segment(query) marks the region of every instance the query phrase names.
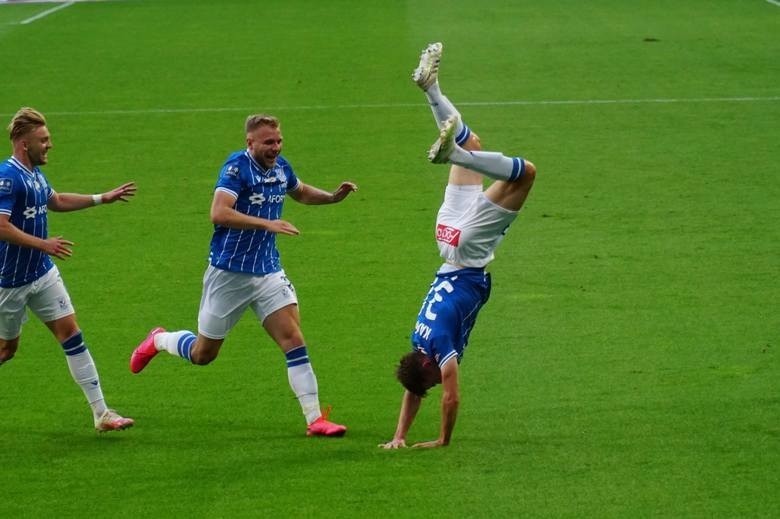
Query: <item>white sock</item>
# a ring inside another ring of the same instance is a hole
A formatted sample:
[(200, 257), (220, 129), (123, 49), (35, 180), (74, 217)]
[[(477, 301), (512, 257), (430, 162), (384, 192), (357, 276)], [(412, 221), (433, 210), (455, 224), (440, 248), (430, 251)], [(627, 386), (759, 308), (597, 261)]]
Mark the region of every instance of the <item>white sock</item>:
[(495, 180), (513, 181), (517, 180), (523, 175), (525, 166), (523, 159), (518, 157), (508, 157), (499, 152), (473, 151), (468, 151), (456, 146), (449, 158), (450, 162), (458, 165), (481, 173)]
[(290, 385), (300, 404), (307, 423), (310, 424), (316, 420), (321, 416), (318, 393), (318, 386), (316, 377), (310, 364), (305, 346), (300, 346), (290, 351), (285, 354), (287, 362), (288, 380)]
[(191, 348), (196, 339), (195, 335), (191, 332), (186, 330), (160, 333), (155, 335), (154, 339), (155, 347), (160, 351), (167, 351), (170, 355), (181, 357), (191, 362)]
[(441, 93), (438, 82), (435, 82), (425, 93), (425, 94), (437, 125), (440, 130), (445, 121), (453, 115), (458, 115), (458, 121), (455, 134), (459, 138), (458, 143), (466, 142), (460, 137), (463, 132), (464, 126), (458, 111), (447, 97)]
[(70, 372), (74, 380), (81, 388), (92, 410), (93, 414), (96, 419), (100, 417), (107, 408), (105, 403), (103, 394), (95, 364), (83, 339), (82, 331), (79, 331), (74, 335), (61, 343)]
[(81, 388), (91, 408), (95, 418), (99, 418), (107, 408), (99, 381), (99, 377), (93, 360), (88, 350), (82, 352), (74, 355), (70, 355), (66, 357), (70, 372), (74, 380)]

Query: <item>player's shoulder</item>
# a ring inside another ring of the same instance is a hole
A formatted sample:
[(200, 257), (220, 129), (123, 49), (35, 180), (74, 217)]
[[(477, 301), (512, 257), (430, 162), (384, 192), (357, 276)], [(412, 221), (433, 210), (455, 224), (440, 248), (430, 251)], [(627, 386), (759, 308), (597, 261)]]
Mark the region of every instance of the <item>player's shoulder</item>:
[(248, 164), (249, 160), (246, 153), (246, 150), (239, 150), (229, 154), (224, 163), (225, 166), (230, 165), (237, 165), (242, 166)]
[(6, 176), (13, 175), (18, 175), (18, 170), (9, 159), (0, 161), (0, 175)]
[(276, 158), (276, 164), (284, 168), (291, 168), (290, 162), (282, 155), (278, 155)]
[(19, 185), (22, 180), (20, 177), (20, 170), (9, 160), (0, 161), (0, 194), (9, 194)]
[(298, 179), (290, 163), (286, 158), (279, 154), (276, 159), (276, 167), (281, 169), (284, 173), (284, 178), (296, 185), (298, 184)]
[(240, 172), (247, 169), (249, 161), (245, 151), (242, 150), (231, 153), (226, 159), (221, 170), (221, 176), (229, 176), (236, 177), (240, 176)]

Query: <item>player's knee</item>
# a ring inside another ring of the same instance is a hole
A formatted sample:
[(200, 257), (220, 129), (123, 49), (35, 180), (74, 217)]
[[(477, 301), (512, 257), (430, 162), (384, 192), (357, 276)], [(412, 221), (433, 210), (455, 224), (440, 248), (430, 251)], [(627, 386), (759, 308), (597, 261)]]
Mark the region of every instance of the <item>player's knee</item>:
[(530, 184), (534, 182), (536, 175), (536, 168), (534, 164), (530, 161), (523, 159), (524, 163), (524, 170), (523, 175), (520, 180)]
[(204, 351), (193, 349), (191, 353), (191, 362), (196, 365), (205, 365), (209, 364), (217, 358), (217, 352)]
[(5, 346), (0, 348), (0, 363), (3, 363), (13, 358), (16, 352), (16, 346)]
[(469, 151), (479, 151), (482, 149), (481, 145), (481, 141), (479, 137), (473, 130), (467, 140), (463, 143), (462, 148)]

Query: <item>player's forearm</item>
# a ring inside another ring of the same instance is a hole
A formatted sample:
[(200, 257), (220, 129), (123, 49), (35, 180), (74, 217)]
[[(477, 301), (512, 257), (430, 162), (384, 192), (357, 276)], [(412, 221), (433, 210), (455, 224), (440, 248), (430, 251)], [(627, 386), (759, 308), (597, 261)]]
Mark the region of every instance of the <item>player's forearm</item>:
[(19, 246), (45, 251), (45, 240), (24, 232), (6, 220), (0, 223), (0, 240)]
[(212, 223), (219, 226), (242, 230), (257, 229), (266, 231), (269, 227), (270, 220), (252, 216), (239, 212), (232, 208), (223, 207), (212, 211), (211, 218)]
[(305, 185), (296, 193), (294, 192), (290, 194), (294, 199), (300, 203), (308, 205), (317, 205), (330, 204), (336, 201), (334, 193), (328, 192), (313, 186)]
[(405, 439), (409, 429), (413, 422), (420, 407), (421, 402), (421, 398), (406, 390), (402, 400), (401, 410), (399, 416), (397, 428), (394, 437), (396, 439)]
[(449, 444), (456, 420), (459, 406), (459, 399), (457, 395), (449, 395), (445, 394), (442, 398), (442, 419), (439, 443), (444, 446)]
[(53, 211), (61, 212), (76, 211), (97, 205), (101, 202), (96, 203), (96, 196), (100, 197), (101, 195), (92, 195), (73, 193), (56, 193), (49, 201), (48, 206)]

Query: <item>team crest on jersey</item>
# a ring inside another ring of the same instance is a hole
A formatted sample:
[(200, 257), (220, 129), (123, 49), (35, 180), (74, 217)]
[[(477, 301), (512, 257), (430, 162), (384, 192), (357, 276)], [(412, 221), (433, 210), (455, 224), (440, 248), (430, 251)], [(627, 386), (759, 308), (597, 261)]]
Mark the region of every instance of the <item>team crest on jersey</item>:
[(239, 167), (236, 165), (229, 165), (225, 171), (225, 175), (231, 177), (238, 177), (239, 175)]
[(0, 193), (10, 193), (12, 192), (13, 184), (13, 180), (9, 178), (0, 178)]
[(456, 247), (458, 246), (461, 234), (461, 230), (442, 224), (438, 224), (436, 231), (436, 240), (450, 245)]

